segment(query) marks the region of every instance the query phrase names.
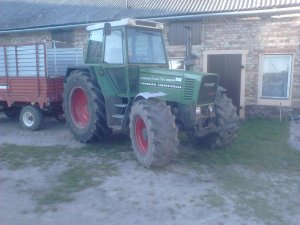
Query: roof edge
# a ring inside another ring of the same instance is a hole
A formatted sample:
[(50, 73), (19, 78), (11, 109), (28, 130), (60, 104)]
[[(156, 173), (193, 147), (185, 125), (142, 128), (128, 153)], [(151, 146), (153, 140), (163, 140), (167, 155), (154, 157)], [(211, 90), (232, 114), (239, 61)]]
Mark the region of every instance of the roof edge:
[(143, 18), (146, 19), (158, 20), (183, 19), (190, 19), (203, 18), (215, 16), (215, 17), (234, 16), (249, 16), (270, 15), (274, 15), (293, 14), (300, 13), (300, 6), (295, 6), (297, 7), (280, 8), (264, 9), (258, 10), (238, 11), (219, 12), (207, 13), (197, 14), (181, 15), (173, 16), (157, 17), (153, 17)]
[[(263, 9), (259, 10), (237, 11), (220, 12), (206, 13), (202, 13), (192, 14), (168, 16), (156, 17), (139, 17), (136, 19), (167, 20), (183, 20), (203, 18), (211, 17), (238, 16), (268, 15), (270, 14), (274, 15), (294, 13), (300, 13), (300, 5), (295, 7), (281, 8)], [(75, 28), (86, 27), (86, 26), (101, 22), (107, 22), (107, 19), (102, 21), (93, 21), (84, 23), (70, 24), (63, 24), (37, 27), (23, 28), (14, 29), (0, 30), (0, 34), (20, 33), (23, 32), (39, 31), (52, 30), (56, 29)]]

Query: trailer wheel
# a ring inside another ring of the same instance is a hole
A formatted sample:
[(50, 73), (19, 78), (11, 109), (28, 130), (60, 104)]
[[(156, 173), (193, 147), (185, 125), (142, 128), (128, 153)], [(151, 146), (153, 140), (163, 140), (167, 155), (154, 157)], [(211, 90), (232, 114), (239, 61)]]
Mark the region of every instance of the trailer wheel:
[(22, 108), (19, 118), (22, 126), (23, 127), (32, 131), (36, 131), (36, 130), (40, 129), (43, 119), (43, 115), (41, 111), (38, 107), (30, 105), (29, 105)]
[(132, 106), (130, 116), (130, 136), (135, 155), (140, 163), (147, 168), (152, 167), (162, 167), (174, 160), (177, 154), (178, 141), (177, 134), (178, 130), (175, 124), (175, 117), (171, 113), (170, 107), (165, 104), (165, 102), (153, 100), (139, 100)]
[(63, 98), (63, 108), (66, 121), (68, 127), (78, 141), (85, 143), (103, 139), (107, 135), (111, 133), (111, 129), (108, 127), (107, 122), (105, 104), (103, 95), (99, 86), (96, 82), (92, 80), (88, 72), (78, 70), (74, 70), (71, 74), (67, 79), (65, 84)]
[(14, 107), (9, 107), (4, 109), (4, 113), (7, 117), (11, 119), (15, 119), (19, 117), (20, 113), (20, 108), (16, 107), (12, 106)]

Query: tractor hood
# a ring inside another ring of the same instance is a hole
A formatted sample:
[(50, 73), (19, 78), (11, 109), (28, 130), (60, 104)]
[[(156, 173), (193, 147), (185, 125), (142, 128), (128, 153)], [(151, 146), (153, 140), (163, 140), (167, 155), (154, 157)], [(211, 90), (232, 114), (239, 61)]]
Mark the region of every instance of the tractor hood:
[(150, 74), (148, 75), (153, 74), (154, 76), (159, 75), (165, 76), (168, 77), (172, 77), (177, 78), (175, 77), (182, 78), (187, 78), (194, 79), (198, 81), (201, 81), (203, 76), (218, 76), (217, 74), (192, 71), (176, 70), (167, 69), (163, 68), (153, 68), (149, 67), (151, 68), (140, 68), (140, 72), (143, 73)]
[(178, 101), (185, 104), (190, 104), (199, 105), (215, 103), (214, 102), (218, 84), (218, 75), (210, 73), (206, 73), (190, 71), (178, 70), (173, 70), (162, 68), (140, 68), (140, 75), (139, 79), (140, 89), (141, 92), (145, 91), (150, 92), (164, 92), (167, 96), (167, 100), (172, 101)]

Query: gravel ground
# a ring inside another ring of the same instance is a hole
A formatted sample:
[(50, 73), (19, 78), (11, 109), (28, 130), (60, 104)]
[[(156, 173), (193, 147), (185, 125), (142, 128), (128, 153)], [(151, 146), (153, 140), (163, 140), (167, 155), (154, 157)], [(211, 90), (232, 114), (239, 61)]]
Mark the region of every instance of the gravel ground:
[[(299, 179), (298, 174), (287, 177), (283, 175), (263, 172), (259, 173), (238, 165), (226, 166), (223, 170), (234, 171), (243, 175), (254, 184), (268, 180), (265, 186), (260, 186), (245, 197), (243, 191), (240, 192), (226, 189), (220, 184), (212, 166), (200, 166), (201, 173), (181, 163), (175, 163), (161, 170), (149, 170), (142, 167), (132, 157), (131, 149), (127, 149), (120, 159), (107, 159), (96, 158), (92, 153), (85, 156), (75, 157), (67, 151), (62, 151), (62, 155), (54, 156), (55, 160), (45, 161), (45, 165), (20, 164), (14, 169), (4, 163), (0, 165), (0, 225), (58, 225), (135, 224), (196, 224), (228, 224), (232, 225), (245, 224), (299, 224), (300, 219), (298, 199), (299, 193), (299, 182), (289, 185), (285, 185), (287, 179)], [(63, 146), (67, 149), (81, 148), (85, 146), (75, 141), (65, 126), (51, 119), (44, 121), (42, 130), (35, 132), (31, 132), (21, 129), (18, 121), (10, 120), (0, 115), (0, 145), (12, 144), (22, 146), (39, 146), (41, 151), (48, 146)], [(42, 200), (53, 201), (63, 184), (58, 179), (65, 171), (84, 167), (101, 168), (94, 171), (93, 177), (94, 181), (89, 187), (81, 190), (74, 190), (69, 186), (70, 193), (62, 193), (67, 200), (55, 204), (49, 203), (45, 204)], [(296, 198), (291, 202), (283, 197), (282, 191), (279, 187)], [(260, 189), (268, 188), (270, 183), (273, 187), (272, 191), (265, 193)], [(261, 197), (268, 198), (268, 205), (261, 201)], [(278, 196), (284, 198), (277, 204)], [(186, 147), (181, 147), (180, 151), (186, 151)], [(273, 206), (274, 211), (265, 208)], [(246, 203), (254, 205), (249, 208)], [(45, 198), (53, 195), (52, 199)]]
[(41, 130), (33, 132), (23, 129), (17, 120), (7, 119), (4, 115), (0, 113), (0, 144), (28, 145), (33, 146), (38, 146), (45, 147), (43, 146), (64, 145), (70, 147), (82, 147), (83, 145), (78, 142), (74, 139), (72, 135), (66, 128), (65, 124), (57, 122), (55, 119), (45, 119), (42, 125)]

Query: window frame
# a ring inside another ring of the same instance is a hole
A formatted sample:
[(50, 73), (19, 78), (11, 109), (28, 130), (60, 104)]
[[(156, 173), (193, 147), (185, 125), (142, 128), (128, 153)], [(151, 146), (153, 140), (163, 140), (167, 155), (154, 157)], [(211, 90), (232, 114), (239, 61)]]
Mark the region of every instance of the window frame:
[[(258, 85), (258, 105), (273, 105), (291, 106), (292, 86), (293, 75), (295, 54), (293, 53), (288, 52), (284, 52), (282, 53), (263, 53), (259, 55), (259, 64)], [(262, 95), (263, 83), (263, 71), (264, 59), (266, 56), (270, 56), (274, 57), (279, 56), (289, 56), (290, 58), (290, 70), (288, 74), (287, 93), (287, 97), (278, 97), (264, 96)]]

